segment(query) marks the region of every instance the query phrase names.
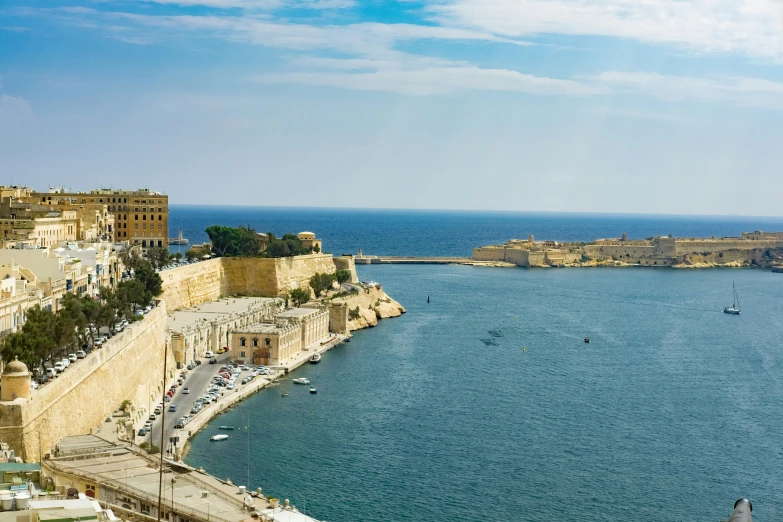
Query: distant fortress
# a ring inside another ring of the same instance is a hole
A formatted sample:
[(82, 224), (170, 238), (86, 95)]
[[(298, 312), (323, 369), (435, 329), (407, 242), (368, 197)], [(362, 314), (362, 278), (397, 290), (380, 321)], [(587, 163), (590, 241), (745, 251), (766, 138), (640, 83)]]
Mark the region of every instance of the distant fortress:
[(630, 240), (625, 233), (619, 238), (599, 239), (589, 243), (548, 241), (536, 241), (532, 234), (527, 240), (513, 239), (502, 245), (485, 246), (474, 249), (472, 259), (478, 262), (496, 262), (525, 267), (582, 266), (655, 266), (678, 267), (739, 266), (778, 266), (783, 264), (783, 232), (770, 233), (756, 231), (751, 233), (743, 233), (740, 237), (708, 238), (674, 238), (670, 235), (653, 237), (641, 240)]

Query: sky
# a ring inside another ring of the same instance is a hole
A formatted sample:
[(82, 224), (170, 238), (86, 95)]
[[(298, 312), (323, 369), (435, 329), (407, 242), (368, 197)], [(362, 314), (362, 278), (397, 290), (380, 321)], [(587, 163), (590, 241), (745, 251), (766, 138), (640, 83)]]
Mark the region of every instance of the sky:
[(147, 188), (167, 193), (171, 203), (279, 206), (605, 212), (780, 216), (783, 181), (783, 0), (61, 0), (57, 2), (2, 0), (0, 14), (0, 182), (46, 189)]

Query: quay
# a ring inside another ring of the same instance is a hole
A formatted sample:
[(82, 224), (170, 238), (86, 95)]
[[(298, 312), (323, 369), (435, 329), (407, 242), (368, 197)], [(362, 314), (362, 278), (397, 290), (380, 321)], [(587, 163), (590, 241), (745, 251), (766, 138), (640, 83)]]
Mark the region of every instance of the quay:
[(369, 256), (363, 255), (354, 259), (355, 264), (367, 265), (382, 264), (418, 264), (441, 265), (452, 264), (482, 266), (514, 266), (513, 264), (500, 261), (489, 261), (477, 260), (465, 257), (425, 257), (403, 256)]

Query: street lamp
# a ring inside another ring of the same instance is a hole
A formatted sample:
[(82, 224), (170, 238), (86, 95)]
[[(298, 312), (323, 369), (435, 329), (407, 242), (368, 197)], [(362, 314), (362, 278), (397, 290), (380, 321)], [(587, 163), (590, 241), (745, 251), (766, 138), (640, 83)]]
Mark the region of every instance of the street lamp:
[(174, 487), (176, 480), (176, 476), (172, 476), (171, 481), (171, 522), (174, 522)]

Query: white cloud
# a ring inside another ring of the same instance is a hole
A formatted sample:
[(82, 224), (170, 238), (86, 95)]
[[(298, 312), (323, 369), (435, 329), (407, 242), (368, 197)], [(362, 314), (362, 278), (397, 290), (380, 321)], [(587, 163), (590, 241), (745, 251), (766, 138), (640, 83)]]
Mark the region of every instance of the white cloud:
[(360, 90), (394, 92), (413, 95), (428, 95), (464, 91), (501, 91), (518, 92), (545, 95), (583, 96), (600, 92), (599, 87), (575, 81), (533, 76), (515, 71), (498, 69), (483, 69), (473, 66), (459, 66), (455, 67), (433, 67), (413, 69), (385, 69), (362, 73), (326, 72), (314, 73), (306, 72), (255, 76), (256, 81), (263, 83), (301, 83), (311, 85), (336, 87)]
[(29, 103), (23, 98), (0, 94), (0, 126), (11, 129), (17, 125), (31, 123), (35, 121), (35, 115)]
[(783, 109), (783, 84), (762, 79), (732, 76), (723, 76), (711, 78), (699, 78), (680, 76), (671, 76), (642, 72), (625, 72), (612, 71), (601, 73), (588, 80), (605, 87), (613, 92), (625, 92), (648, 95), (666, 101), (677, 101), (692, 100), (710, 102), (725, 102), (733, 106), (766, 107), (776, 109)]
[(285, 7), (289, 8), (312, 9), (345, 9), (355, 6), (354, 0), (140, 0), (144, 2), (153, 4), (187, 6), (200, 6), (224, 9), (230, 9), (237, 8), (247, 10), (268, 10), (281, 8)]
[(783, 3), (779, 0), (450, 0), (435, 2), (429, 9), (434, 19), (443, 25), (469, 28), (512, 37), (542, 34), (593, 35), (626, 38), (650, 43), (679, 45), (698, 52), (742, 53), (753, 56), (776, 58), (783, 58)]

